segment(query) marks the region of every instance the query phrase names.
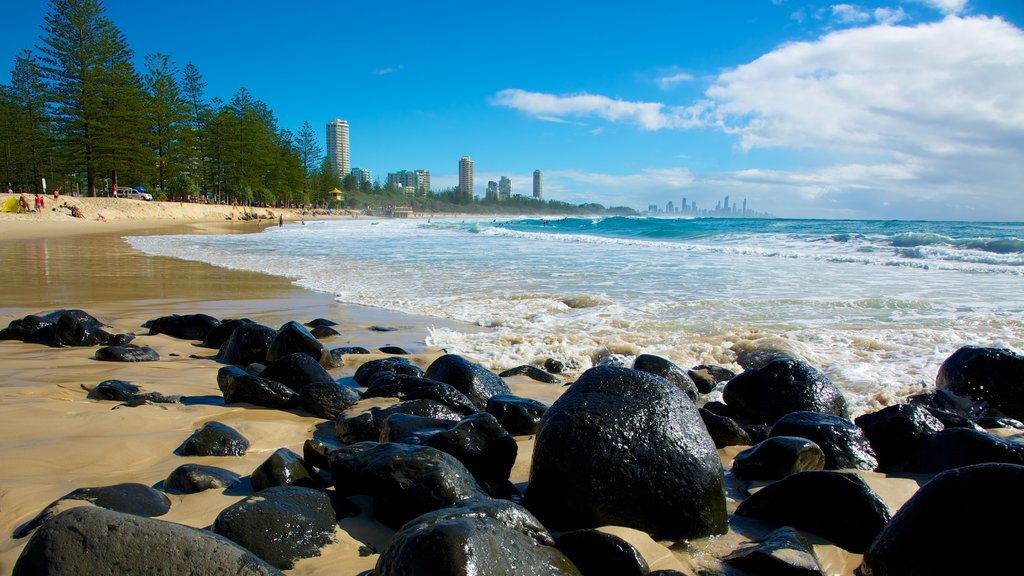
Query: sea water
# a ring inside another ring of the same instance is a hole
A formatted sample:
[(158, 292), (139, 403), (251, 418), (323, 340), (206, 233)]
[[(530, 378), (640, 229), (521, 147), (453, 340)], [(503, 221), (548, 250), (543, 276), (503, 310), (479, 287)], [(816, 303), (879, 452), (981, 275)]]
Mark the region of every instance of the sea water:
[(586, 218), (339, 220), (273, 227), (260, 234), (131, 237), (126, 240), (143, 252), (206, 262), (218, 266), (287, 276), (301, 286), (334, 294), (339, 301), (467, 322), (485, 329), (434, 328), (425, 336), (428, 344), (471, 357), (496, 370), (556, 358), (577, 363), (581, 369), (614, 357), (627, 362), (640, 353), (661, 355), (684, 367), (716, 363), (737, 369), (736, 355), (748, 349), (780, 349), (803, 356), (842, 388), (857, 414), (931, 386), (941, 362), (963, 344), (1024, 348), (1024, 223), (995, 223), (610, 217)]

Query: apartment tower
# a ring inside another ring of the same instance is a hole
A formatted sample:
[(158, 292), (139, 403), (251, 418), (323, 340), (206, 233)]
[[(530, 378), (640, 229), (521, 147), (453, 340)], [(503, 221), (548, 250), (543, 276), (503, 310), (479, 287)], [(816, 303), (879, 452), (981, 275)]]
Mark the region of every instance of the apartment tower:
[(543, 200), (543, 172), (540, 170), (535, 170), (533, 174), (533, 198), (539, 200)]
[(474, 196), (473, 181), (473, 162), (469, 156), (463, 156), (459, 163), (459, 187), (462, 198), (466, 201), (472, 201)]
[(347, 121), (339, 119), (331, 120), (327, 125), (327, 153), (329, 161), (336, 171), (340, 180), (350, 173), (349, 127)]

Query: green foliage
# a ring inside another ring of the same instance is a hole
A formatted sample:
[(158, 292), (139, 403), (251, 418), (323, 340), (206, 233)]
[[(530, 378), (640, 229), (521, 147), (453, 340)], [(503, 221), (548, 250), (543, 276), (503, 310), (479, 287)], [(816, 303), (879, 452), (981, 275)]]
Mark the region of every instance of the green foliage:
[(200, 191), (198, 185), (192, 177), (185, 173), (178, 173), (169, 183), (168, 190), (172, 197), (198, 196)]

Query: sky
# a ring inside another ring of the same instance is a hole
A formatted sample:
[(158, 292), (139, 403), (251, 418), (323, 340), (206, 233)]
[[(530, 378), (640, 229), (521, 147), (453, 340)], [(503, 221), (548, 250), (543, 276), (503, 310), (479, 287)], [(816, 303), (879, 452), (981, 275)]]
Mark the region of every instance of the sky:
[[(166, 3), (105, 0), (107, 15), (127, 37), (141, 72), (145, 53), (166, 53), (181, 68), (193, 62), (208, 83), (206, 96), (228, 100), (242, 86), (273, 109), (281, 127), (295, 132), (308, 120), (322, 139), (331, 118), (350, 122), (351, 166), (370, 169), (376, 179), (398, 170), (430, 169), (433, 189), (458, 185), (458, 159), (468, 154), (475, 162), (475, 193), (482, 196), (488, 181), (510, 176), (514, 193), (532, 195), (532, 171), (544, 171), (544, 198), (574, 203), (593, 202), (639, 208), (686, 200), (710, 209), (724, 196), (781, 217), (1021, 221), (1024, 209), (1024, 0), (917, 0), (841, 3), (776, 0), (535, 2), (305, 1), (291, 5), (260, 0), (178, 0)], [(25, 0), (5, 6), (0, 61), (10, 72), (17, 52), (38, 47), (48, 1)]]

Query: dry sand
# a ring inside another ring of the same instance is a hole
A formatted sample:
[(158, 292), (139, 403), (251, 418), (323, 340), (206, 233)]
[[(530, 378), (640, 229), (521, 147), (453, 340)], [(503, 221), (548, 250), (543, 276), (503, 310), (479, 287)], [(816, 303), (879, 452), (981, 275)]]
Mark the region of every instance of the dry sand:
[[(162, 355), (159, 362), (127, 364), (92, 361), (93, 348), (52, 349), (45, 346), (6, 341), (0, 343), (0, 462), (0, 573), (10, 573), (25, 540), (11, 540), (10, 533), (53, 501), (76, 488), (134, 482), (155, 486), (180, 464), (191, 462), (222, 467), (246, 476), (281, 446), (300, 453), (303, 442), (323, 420), (297, 413), (233, 406), (168, 404), (118, 408), (118, 403), (88, 400), (82, 386), (116, 378), (130, 381), (148, 391), (191, 396), (221, 396), (216, 383), (217, 362), (188, 357), (212, 355), (214, 351), (163, 335), (139, 336), (135, 342), (153, 347)], [(81, 308), (112, 325), (115, 332), (147, 333), (140, 326), (146, 319), (174, 313), (206, 313), (219, 318), (246, 317), (271, 326), (323, 317), (339, 322), (342, 334), (325, 342), (329, 347), (359, 345), (371, 349), (391, 343), (413, 351), (412, 360), (424, 368), (441, 352), (424, 345), (426, 327), (446, 322), (339, 304), (329, 296), (299, 289), (284, 279), (215, 268), (204, 264), (142, 255), (132, 250), (119, 236), (154, 228), (154, 220), (125, 218), (69, 229), (66, 223), (0, 221), (0, 295), (0, 326), (25, 315), (61, 308)], [(655, 542), (641, 532), (619, 527), (605, 528), (635, 543), (654, 569), (673, 568), (689, 572), (720, 567), (718, 558), (770, 528), (739, 518), (726, 536), (679, 543)], [(392, 533), (365, 515), (341, 522), (337, 542), (325, 548), (320, 557), (299, 561), (289, 575), (354, 575), (373, 567), (377, 554), (359, 554), (365, 544), (379, 551)], [(192, 432), (211, 419), (233, 426), (252, 442), (248, 454), (235, 458), (181, 458), (172, 453)], [(195, 495), (171, 495), (171, 511), (161, 519), (207, 528), (222, 509), (244, 497), (244, 492), (210, 490)], [(861, 472), (895, 511), (918, 488), (918, 481)], [(821, 541), (815, 548), (828, 574), (852, 575), (861, 558)], [(205, 220), (190, 224), (174, 219), (155, 232), (254, 231), (252, 223)], [(509, 380), (513, 393), (551, 404), (564, 388), (516, 377)], [(521, 437), (512, 481), (523, 487), (529, 478), (532, 437)], [(360, 362), (381, 356), (351, 357), (344, 367), (331, 370), (335, 377), (351, 377)], [(730, 478), (729, 511), (733, 511), (747, 488)], [(727, 469), (740, 446), (719, 451)], [(392, 332), (369, 331), (371, 324), (400, 328)], [(368, 502), (355, 499), (365, 509)]]

